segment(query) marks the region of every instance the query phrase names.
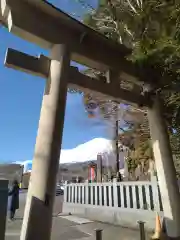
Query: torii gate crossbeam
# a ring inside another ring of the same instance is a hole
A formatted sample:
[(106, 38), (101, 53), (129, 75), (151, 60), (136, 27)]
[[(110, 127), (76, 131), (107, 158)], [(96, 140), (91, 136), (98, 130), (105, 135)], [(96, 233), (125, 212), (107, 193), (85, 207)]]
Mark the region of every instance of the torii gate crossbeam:
[[(88, 91), (93, 92), (99, 96), (112, 100), (115, 99), (116, 101), (128, 103), (132, 104), (137, 107), (144, 107), (151, 106), (152, 102), (150, 96), (144, 96), (138, 93), (133, 92), (129, 90), (121, 88), (120, 85), (116, 85), (112, 81), (108, 83), (106, 77), (102, 77), (99, 79), (92, 78), (81, 73), (80, 73), (76, 67), (70, 66), (68, 75), (68, 84), (72, 89), (72, 87), (77, 88), (83, 91)], [(47, 79), (49, 76), (49, 72), (51, 59), (41, 55), (37, 58), (13, 49), (8, 49), (6, 54), (5, 65), (9, 67), (29, 73), (33, 75), (42, 77)]]
[[(148, 109), (148, 115), (155, 159), (163, 205), (168, 235), (172, 237), (180, 237), (180, 213), (179, 194), (168, 136), (160, 105), (159, 97), (151, 90), (150, 98), (136, 93), (133, 88), (130, 92), (119, 87), (119, 82), (122, 76), (128, 77), (127, 81), (139, 83), (144, 82), (149, 84), (153, 87), (158, 85), (158, 81), (153, 72), (144, 71), (140, 72), (138, 68), (124, 58), (128, 53), (127, 48), (113, 43), (91, 29), (79, 23), (60, 11), (53, 7), (45, 1), (35, 0), (0, 0), (1, 13), (0, 20), (2, 19), (8, 27), (9, 31), (29, 41), (36, 43), (42, 47), (51, 49), (51, 55), (49, 60), (42, 56), (38, 59), (12, 50), (7, 51), (6, 65), (15, 68), (48, 78), (43, 99), (34, 156), (32, 173), (27, 200), (21, 235), (21, 240), (30, 240), (39, 239), (50, 240), (52, 221), (52, 210), (56, 181), (56, 175), (58, 168), (62, 137), (66, 100), (67, 88), (68, 84), (74, 84), (86, 89), (90, 89), (101, 94), (124, 100), (139, 105), (144, 104)], [(71, 59), (93, 68), (109, 71), (110, 83), (104, 83), (105, 79), (95, 80), (83, 75), (70, 66)]]

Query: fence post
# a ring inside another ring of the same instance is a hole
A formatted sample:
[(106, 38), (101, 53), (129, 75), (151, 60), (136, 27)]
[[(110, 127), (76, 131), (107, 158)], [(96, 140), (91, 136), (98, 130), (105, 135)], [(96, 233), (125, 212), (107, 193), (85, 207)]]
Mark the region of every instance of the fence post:
[(133, 209), (137, 209), (137, 201), (136, 192), (138, 188), (136, 185), (137, 183), (134, 185), (133, 183), (132, 188), (132, 197), (133, 205)]
[(91, 181), (90, 186), (90, 204), (93, 205), (93, 196), (94, 198), (93, 194), (94, 196), (93, 191), (93, 187), (94, 185)]
[(147, 182), (149, 183), (145, 184), (145, 193), (147, 206), (147, 210), (151, 210), (151, 203), (150, 192), (150, 188), (149, 190), (150, 184), (151, 184), (151, 187), (153, 187), (151, 183)]
[(68, 202), (67, 199), (67, 189), (68, 185), (67, 181), (65, 181), (64, 192), (64, 203)]
[(75, 187), (73, 183), (71, 183), (72, 189), (72, 198), (71, 203), (74, 203), (75, 199), (75, 194), (74, 196), (75, 192)]
[(71, 200), (71, 185), (69, 183), (68, 190), (68, 196), (67, 194), (68, 198), (67, 196), (68, 199), (67, 200), (70, 204)]
[(85, 204), (89, 204), (89, 187), (88, 180), (85, 186), (86, 190), (85, 191), (85, 195), (86, 199), (85, 200)]
[(116, 207), (117, 209), (118, 205), (118, 196), (117, 185), (117, 181), (114, 177), (113, 182), (113, 193), (114, 203), (114, 207)]
[(81, 185), (82, 184), (78, 183), (78, 203), (81, 204)]
[(124, 198), (126, 197), (126, 207), (129, 209), (130, 209), (130, 185), (128, 184), (123, 186), (125, 186), (125, 188), (126, 196), (125, 195)]
[(141, 185), (138, 185), (138, 188), (139, 200), (140, 209), (144, 209), (143, 197), (142, 188), (143, 185), (139, 184)]
[(85, 193), (86, 189), (85, 190), (86, 186), (87, 185), (83, 185), (82, 188), (82, 204), (86, 204), (85, 194), (86, 192)]
[(102, 181), (99, 185), (99, 206), (102, 206), (102, 190), (103, 186), (102, 188), (103, 184)]
[[(97, 207), (98, 203), (98, 199), (99, 193), (98, 188), (99, 190), (99, 185), (100, 184), (96, 183), (95, 188), (95, 204)], [(98, 184), (98, 185), (97, 186), (97, 184)]]
[(97, 229), (95, 230), (96, 234), (96, 240), (102, 240), (102, 229)]
[(103, 187), (104, 199), (104, 205), (106, 208), (107, 204), (107, 183), (105, 183), (104, 185), (103, 183)]
[(159, 198), (158, 183), (157, 179), (154, 175), (151, 179), (152, 185), (153, 197), (154, 203), (153, 201), (154, 209), (157, 213), (158, 212), (160, 211), (160, 205)]
[(146, 239), (145, 234), (145, 230), (144, 225), (145, 223), (141, 221), (138, 221), (140, 233), (140, 240), (145, 240)]
[(75, 203), (78, 203), (77, 188), (77, 183), (74, 183), (74, 193), (75, 199)]
[(124, 191), (123, 192), (124, 187), (123, 189), (124, 185), (121, 183), (119, 183), (120, 189), (120, 194), (121, 204), (121, 208), (125, 208), (125, 203), (124, 205), (125, 200)]

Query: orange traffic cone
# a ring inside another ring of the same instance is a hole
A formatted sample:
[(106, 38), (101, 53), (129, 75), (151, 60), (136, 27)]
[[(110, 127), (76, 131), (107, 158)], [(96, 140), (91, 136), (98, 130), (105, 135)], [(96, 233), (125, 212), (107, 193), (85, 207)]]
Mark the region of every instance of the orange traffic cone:
[(158, 213), (156, 213), (156, 219), (155, 232), (151, 238), (152, 239), (156, 240), (155, 239), (157, 240), (160, 239), (161, 235), (161, 229), (162, 231), (161, 226), (161, 222), (160, 217)]

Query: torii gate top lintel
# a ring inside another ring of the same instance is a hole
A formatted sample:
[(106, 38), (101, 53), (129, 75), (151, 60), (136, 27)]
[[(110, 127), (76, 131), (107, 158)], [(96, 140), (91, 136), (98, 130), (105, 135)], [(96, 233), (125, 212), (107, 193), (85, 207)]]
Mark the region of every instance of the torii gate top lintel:
[[(27, 41), (32, 42), (44, 48), (51, 49), (54, 44), (63, 44), (67, 45), (71, 53), (71, 60), (73, 60), (84, 65), (103, 71), (113, 72), (113, 74), (107, 75), (107, 78), (111, 79), (111, 85), (104, 84), (103, 80), (96, 83), (89, 78), (81, 75), (76, 71), (75, 75), (71, 75), (72, 77), (69, 83), (107, 95), (117, 99), (125, 100), (125, 102), (132, 103), (141, 106), (146, 106), (149, 101), (149, 96), (145, 97), (141, 95), (141, 87), (136, 86), (142, 84), (146, 79), (148, 82), (148, 76), (143, 77), (144, 73), (139, 71), (139, 69), (132, 63), (125, 58), (131, 51), (124, 46), (116, 43), (108, 39), (95, 31), (72, 18), (46, 1), (32, 0), (0, 0), (0, 9), (1, 14), (0, 18), (12, 33), (19, 36)], [(47, 74), (48, 68), (43, 67), (48, 63), (40, 59), (34, 59), (33, 57), (25, 55), (11, 49), (7, 54), (6, 65), (37, 75), (44, 76), (44, 70)], [(121, 80), (133, 83), (131, 90), (126, 90), (120, 86)], [(21, 65), (24, 60), (24, 66)]]
[[(64, 43), (70, 46), (72, 54), (71, 59), (79, 63), (96, 69), (103, 70), (115, 69), (120, 73), (124, 72), (129, 75), (136, 81), (141, 81), (140, 76), (140, 72), (136, 69), (138, 68), (124, 58), (132, 51), (124, 46), (114, 42), (108, 39), (99, 33), (79, 22), (66, 14), (46, 1), (32, 0), (1, 0), (0, 3), (1, 10), (0, 17), (8, 27), (9, 31), (21, 37), (26, 40), (34, 43), (44, 48), (51, 48), (53, 44), (59, 44)], [(38, 23), (36, 22), (38, 17)], [(141, 70), (141, 76), (143, 75)]]

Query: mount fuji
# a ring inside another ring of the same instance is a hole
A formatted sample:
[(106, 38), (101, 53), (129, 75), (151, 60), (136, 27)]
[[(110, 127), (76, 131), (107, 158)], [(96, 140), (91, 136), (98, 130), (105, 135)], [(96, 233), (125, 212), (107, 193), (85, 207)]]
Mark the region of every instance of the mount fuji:
[[(116, 162), (116, 156), (113, 150), (113, 148), (112, 141), (107, 139), (101, 138), (95, 138), (95, 139), (80, 145), (75, 148), (67, 150), (61, 150), (61, 153), (59, 163), (62, 164), (83, 163), (83, 162), (94, 161), (97, 159), (97, 155), (100, 154), (102, 155), (103, 165), (108, 165), (115, 166)], [(27, 160), (23, 161), (18, 161), (14, 163), (24, 165), (24, 172), (31, 171), (32, 167), (32, 160)], [(121, 152), (119, 157), (120, 163), (120, 168), (123, 168), (124, 164), (124, 160), (125, 154), (124, 152)]]

